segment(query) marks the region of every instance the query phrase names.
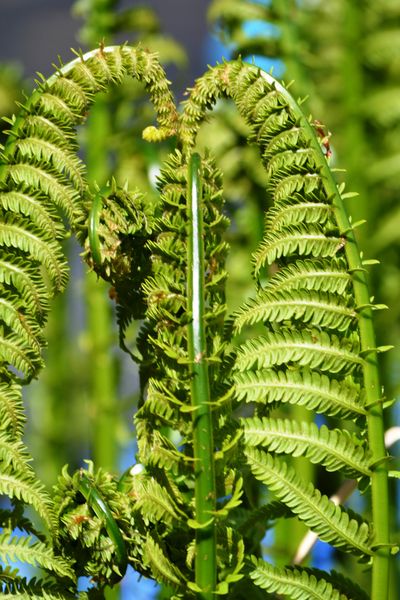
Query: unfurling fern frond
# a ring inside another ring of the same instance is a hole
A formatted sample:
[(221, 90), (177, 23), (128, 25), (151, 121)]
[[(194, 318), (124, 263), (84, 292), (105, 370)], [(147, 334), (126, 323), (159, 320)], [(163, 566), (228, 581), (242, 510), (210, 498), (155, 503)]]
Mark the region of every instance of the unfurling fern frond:
[[(0, 303), (0, 369), (2, 374), (1, 397), (2, 430), (0, 487), (3, 494), (31, 505), (52, 529), (55, 523), (50, 500), (29, 465), (30, 458), (20, 440), (23, 423), (20, 401), (20, 384), (34, 378), (42, 366), (42, 351), (45, 344), (43, 333), (52, 297), (66, 286), (68, 272), (61, 243), (68, 233), (68, 227), (75, 231), (82, 245), (88, 235), (88, 219), (93, 198), (86, 181), (83, 163), (77, 155), (77, 125), (83, 123), (96, 94), (129, 75), (143, 82), (150, 93), (164, 136), (173, 134), (176, 126), (176, 112), (164, 73), (155, 56), (144, 50), (125, 47), (117, 47), (81, 55), (67, 66), (61, 65), (50, 79), (40, 81), (37, 88), (21, 109), (18, 118), (12, 120), (8, 141), (2, 151), (0, 173), (0, 284), (2, 299)], [(103, 215), (103, 220), (112, 224), (102, 241), (108, 253), (108, 262), (97, 267), (103, 276), (116, 285), (121, 298), (121, 324), (143, 312), (140, 306), (131, 307), (133, 280), (127, 286), (126, 279), (136, 275), (143, 280), (144, 274), (139, 272), (144, 263), (140, 259), (143, 239), (132, 242), (134, 234), (142, 228), (140, 197), (120, 191), (114, 186), (111, 191), (113, 198)], [(58, 561), (52, 554), (51, 546), (43, 543), (39, 552), (37, 544), (28, 547), (34, 562), (43, 566)], [(60, 558), (60, 567), (52, 569), (57, 577), (63, 577)], [(70, 559), (66, 555), (65, 562), (72, 578)], [(20, 550), (16, 556), (22, 560), (28, 552)], [(136, 264), (132, 257), (136, 250), (138, 260)], [(120, 290), (118, 282), (125, 280)], [(146, 236), (151, 229), (145, 228)]]
[[(143, 320), (134, 357), (140, 364), (141, 396), (135, 420), (141, 474), (131, 471), (119, 481), (100, 471), (63, 473), (56, 491), (55, 508), (57, 520), (55, 550), (63, 559), (63, 573), (89, 574), (101, 588), (122, 578), (128, 561), (141, 573), (171, 585), (178, 599), (233, 594), (238, 581), (250, 577), (244, 554), (254, 551), (254, 541), (242, 528), (261, 512), (265, 521), (254, 534), (260, 540), (271, 518), (293, 514), (334, 547), (373, 563), (375, 590), (386, 576), (389, 550), (387, 512), (378, 503), (387, 493), (381, 391), (377, 373), (371, 302), (361, 258), (337, 188), (315, 129), (283, 86), (255, 67), (236, 61), (216, 66), (197, 81), (178, 118), (164, 75), (153, 55), (141, 49), (107, 48), (82, 56), (40, 86), (14, 124), (0, 176), (0, 196), (3, 200), (0, 246), (6, 248), (0, 269), (4, 300), (0, 305), (1, 368), (11, 392), (3, 414), (13, 432), (3, 429), (8, 463), (0, 478), (5, 492), (32, 505), (45, 517), (41, 489), (32, 484), (31, 472), (13, 472), (21, 457), (19, 409), (11, 406), (16, 394), (15, 379), (35, 377), (41, 363), (42, 333), (50, 297), (65, 285), (66, 272), (60, 247), (63, 218), (69, 218), (91, 266), (116, 289), (122, 333), (132, 317)], [(275, 203), (265, 221), (266, 233), (255, 255), (255, 296), (225, 324), (225, 260), (228, 248), (224, 235), (229, 222), (222, 210), (221, 174), (210, 156), (193, 153), (198, 130), (208, 111), (220, 96), (231, 96), (248, 127), (266, 172), (268, 195)], [(95, 93), (130, 74), (145, 82), (155, 105), (160, 129), (147, 128), (143, 135), (150, 141), (176, 135), (180, 148), (170, 155), (158, 178), (159, 197), (148, 207), (141, 193), (130, 193), (114, 184), (90, 194), (75, 156), (74, 126), (82, 122)], [(333, 502), (277, 455), (303, 456), (324, 468), (371, 481), (373, 520), (372, 524)], [(301, 425), (264, 414), (293, 403), (338, 419), (354, 419), (352, 436), (327, 426)], [(311, 572), (278, 571), (289, 595), (296, 599), (299, 581), (311, 593), (339, 594), (330, 578)], [(258, 507), (250, 495), (256, 478), (281, 502)], [(255, 414), (237, 421), (234, 410), (241, 400), (255, 404)], [(269, 577), (250, 574), (259, 587), (274, 590), (269, 567)], [(51, 148), (59, 140), (66, 155), (65, 168)], [(247, 325), (256, 325), (254, 338), (243, 341)], [(43, 232), (46, 219), (57, 223)], [(32, 261), (38, 277), (24, 264)], [(242, 497), (246, 516), (240, 515)]]
[[(233, 320), (233, 330), (243, 334), (245, 326), (257, 324), (256, 335), (238, 346), (234, 366), (235, 392), (238, 399), (256, 403), (255, 410), (263, 414), (263, 407), (278, 408), (286, 403), (293, 403), (344, 419), (356, 419), (360, 426), (347, 454), (347, 438), (324, 427), (319, 433), (316, 426), (263, 418), (243, 420), (245, 451), (254, 475), (321, 537), (337, 547), (364, 557), (372, 556), (376, 581), (380, 578), (380, 557), (375, 553), (371, 527), (333, 504), (310, 484), (301, 482), (293, 468), (273, 456), (286, 451), (294, 456), (303, 454), (326, 469), (335, 468), (359, 477), (368, 472), (375, 494), (386, 476), (384, 466), (379, 475), (375, 472), (373, 455), (385, 457), (382, 420), (382, 401), (376, 366), (376, 352), (371, 319), (371, 305), (362, 262), (351, 225), (345, 213), (341, 194), (329, 169), (324, 142), (286, 90), (265, 73), (240, 61), (220, 65), (208, 72), (194, 87), (183, 117), (182, 137), (189, 147), (209, 107), (221, 96), (232, 97), (250, 129), (250, 140), (258, 145), (267, 176), (267, 192), (274, 205), (266, 215), (264, 237), (254, 255), (255, 275), (258, 286), (256, 295), (237, 312)], [(387, 515), (383, 518), (377, 504), (374, 510), (374, 532), (377, 522), (388, 534)], [(362, 465), (350, 467), (341, 462), (345, 455), (355, 457), (359, 453)], [(300, 431), (299, 427), (308, 432), (306, 442), (286, 438)], [(258, 443), (266, 445), (271, 453), (267, 455), (253, 448)], [(338, 462), (330, 452), (338, 446), (344, 451)], [(376, 409), (379, 421), (371, 422), (370, 411)]]

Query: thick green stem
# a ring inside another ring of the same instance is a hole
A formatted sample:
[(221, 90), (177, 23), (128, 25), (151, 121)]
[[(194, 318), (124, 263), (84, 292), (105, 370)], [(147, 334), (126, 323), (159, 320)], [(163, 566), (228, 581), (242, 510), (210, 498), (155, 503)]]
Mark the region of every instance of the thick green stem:
[[(91, 372), (90, 391), (92, 405), (93, 423), (93, 458), (96, 464), (106, 469), (112, 470), (116, 468), (118, 447), (116, 443), (115, 432), (117, 428), (116, 381), (114, 361), (110, 349), (113, 343), (112, 320), (111, 309), (107, 295), (106, 286), (91, 274), (87, 274), (85, 283), (86, 299), (88, 314), (88, 331)], [(99, 98), (97, 103), (93, 107), (88, 123), (87, 146), (87, 171), (89, 181), (95, 181), (98, 185), (103, 185), (109, 176), (110, 172), (108, 161), (107, 142), (110, 133), (109, 116), (109, 110), (105, 98)]]
[(198, 593), (199, 600), (209, 600), (213, 599), (216, 583), (216, 552), (214, 514), (216, 502), (213, 436), (208, 371), (205, 325), (205, 280), (202, 213), (201, 200), (202, 195), (200, 170), (201, 162), (198, 153), (190, 158), (188, 182), (188, 208), (190, 227), (188, 250), (188, 311), (192, 316), (188, 334), (188, 350), (192, 377), (191, 392), (193, 409), (193, 423), (195, 478), (195, 500), (196, 520), (199, 526), (196, 530), (195, 582), (202, 591)]

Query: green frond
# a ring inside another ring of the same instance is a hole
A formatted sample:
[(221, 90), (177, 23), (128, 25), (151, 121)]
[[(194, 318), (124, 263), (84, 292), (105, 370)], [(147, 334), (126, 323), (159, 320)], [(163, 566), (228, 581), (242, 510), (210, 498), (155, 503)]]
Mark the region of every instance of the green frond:
[(350, 478), (356, 478), (363, 475), (370, 476), (371, 472), (369, 468), (370, 457), (359, 440), (346, 431), (337, 429), (331, 430), (323, 424), (319, 429), (315, 423), (299, 422), (288, 419), (254, 418), (241, 419), (244, 430), (244, 439), (247, 446), (252, 447), (260, 446), (272, 453), (289, 454), (294, 457), (305, 456), (313, 463), (320, 464), (330, 471), (342, 470), (345, 475)]
[(42, 92), (35, 100), (35, 109), (43, 116), (51, 118), (58, 124), (64, 123), (68, 127), (72, 127), (75, 121), (77, 115), (63, 98), (61, 98), (49, 92)]
[(160, 543), (149, 533), (144, 544), (143, 560), (151, 569), (152, 575), (157, 581), (161, 581), (171, 586), (175, 589), (181, 588), (185, 585), (186, 580), (183, 574), (180, 570), (170, 559), (166, 554)]
[(60, 586), (50, 579), (41, 579), (33, 578), (28, 581), (25, 577), (20, 576), (18, 570), (10, 567), (0, 568), (0, 581), (2, 585), (2, 597), (11, 600), (18, 597), (27, 600), (73, 600), (76, 595), (71, 591), (61, 591)]
[(65, 147), (59, 147), (58, 144), (51, 141), (32, 136), (16, 140), (15, 145), (16, 156), (20, 157), (22, 163), (38, 164), (45, 163), (60, 177), (66, 176), (73, 186), (82, 193), (85, 190), (86, 184), (83, 177), (83, 163), (75, 153), (68, 152)]
[(16, 292), (19, 296), (29, 313), (33, 314), (39, 323), (43, 324), (44, 316), (49, 310), (48, 295), (48, 291), (39, 273), (35, 264), (31, 262), (27, 263), (24, 259), (22, 255), (19, 257), (3, 250), (0, 262), (0, 281), (4, 286)]
[(84, 115), (93, 101), (93, 94), (89, 92), (78, 82), (71, 78), (61, 76), (56, 78), (50, 88), (45, 82), (44, 89), (48, 88), (54, 96), (64, 99), (66, 103), (72, 110), (74, 114)]
[(40, 138), (59, 148), (63, 148), (70, 152), (74, 149), (78, 150), (78, 145), (75, 132), (72, 128), (67, 127), (65, 123), (61, 121), (59, 124), (54, 121), (54, 115), (47, 116), (39, 114), (27, 114), (18, 129), (19, 139), (26, 137)]
[(278, 366), (284, 364), (288, 364), (335, 373), (343, 372), (349, 373), (364, 362), (359, 355), (359, 343), (356, 335), (341, 339), (324, 331), (314, 330), (297, 331), (282, 327), (277, 331), (271, 331), (262, 336), (248, 341), (239, 347), (236, 362), (236, 369), (243, 371), (247, 369), (261, 369)]
[(17, 190), (9, 190), (9, 192), (0, 192), (0, 204), (4, 211), (8, 211), (17, 214), (30, 218), (35, 227), (47, 232), (51, 232), (52, 238), (61, 239), (65, 236), (65, 232), (58, 215), (56, 211), (44, 194), (33, 195), (28, 192), (24, 192)]
[(306, 201), (294, 203), (292, 198), (275, 204), (268, 212), (266, 218), (266, 229), (271, 230), (280, 230), (284, 228), (298, 225), (302, 223), (315, 223), (321, 225), (326, 224), (332, 217), (332, 209), (328, 204), (315, 201)]
[(272, 404), (276, 402), (280, 402), (303, 406), (311, 410), (331, 416), (339, 415), (343, 418), (355, 418), (366, 413), (360, 398), (360, 386), (354, 382), (351, 377), (340, 379), (329, 378), (327, 375), (307, 369), (273, 369), (269, 368), (254, 372), (250, 371), (236, 372), (234, 376), (236, 397), (247, 402), (259, 402), (265, 404)]
[(171, 495), (168, 490), (159, 483), (153, 478), (137, 476), (133, 480), (132, 492), (135, 497), (135, 509), (140, 510), (141, 515), (146, 523), (155, 523), (162, 522), (170, 526), (176, 525), (187, 518), (187, 516), (183, 509), (183, 499), (181, 499), (181, 507)]
[(4, 370), (1, 374), (0, 391), (0, 429), (3, 431), (7, 431), (7, 434), (14, 440), (19, 440), (23, 432), (23, 429), (26, 418), (24, 412), (21, 399), (21, 386), (11, 380), (11, 375), (8, 371), (4, 374)]
[(310, 260), (296, 260), (296, 262), (283, 267), (267, 282), (267, 287), (276, 290), (291, 290), (304, 289), (325, 292), (336, 293), (340, 295), (348, 291), (352, 279), (346, 269), (346, 265), (343, 259), (322, 260)]
[(256, 478), (267, 485), (272, 492), (284, 503), (323, 540), (346, 552), (356, 553), (364, 558), (373, 554), (369, 544), (371, 534), (369, 524), (360, 520), (356, 520), (353, 515), (349, 515), (343, 508), (334, 504), (328, 497), (323, 495), (310, 483), (304, 483), (296, 473), (294, 468), (264, 452), (253, 448), (247, 448), (246, 455), (252, 471)]
[(22, 472), (15, 472), (14, 468), (10, 467), (3, 468), (0, 474), (0, 493), (6, 495), (10, 498), (14, 498), (32, 506), (48, 525), (55, 521), (53, 516), (49, 498), (42, 483), (37, 479), (35, 474), (24, 466)]
[(65, 577), (74, 581), (76, 577), (69, 564), (60, 556), (55, 556), (51, 547), (30, 537), (11, 537), (7, 534), (0, 534), (0, 557), (6, 564), (8, 560), (15, 561), (20, 561), (35, 566), (39, 566), (56, 574), (61, 577)]
[(257, 586), (265, 590), (269, 593), (278, 593), (297, 600), (367, 600), (367, 596), (360, 590), (357, 596), (353, 595), (353, 585), (351, 591), (346, 591), (346, 588), (336, 588), (330, 580), (332, 576), (317, 569), (290, 568), (276, 567), (260, 559), (258, 561), (254, 559), (255, 568), (250, 574), (251, 578)]
[(322, 228), (314, 224), (311, 226), (291, 226), (277, 232), (273, 231), (268, 232), (264, 237), (254, 256), (255, 268), (257, 274), (267, 263), (271, 264), (278, 259), (282, 257), (299, 256), (302, 258), (312, 257), (313, 258), (320, 258), (335, 257), (343, 247), (343, 240), (335, 235), (327, 236)]
[(2, 467), (7, 468), (10, 464), (17, 473), (24, 474), (33, 478), (34, 475), (29, 463), (32, 459), (27, 453), (25, 446), (21, 441), (10, 438), (9, 433), (0, 433), (0, 458), (2, 462)]
[(78, 195), (75, 189), (67, 186), (65, 176), (57, 174), (53, 167), (48, 164), (46, 170), (34, 164), (19, 163), (19, 164), (5, 165), (4, 170), (5, 177), (9, 178), (10, 186), (21, 186), (26, 190), (38, 190), (39, 193), (46, 194), (54, 205), (65, 211), (67, 217), (72, 223), (76, 218), (76, 207), (78, 199)]
[(22, 220), (14, 220), (8, 216), (0, 225), (0, 245), (7, 247), (9, 253), (11, 253), (11, 249), (19, 250), (27, 255), (32, 259), (43, 264), (47, 271), (49, 277), (53, 284), (55, 289), (61, 290), (65, 287), (67, 278), (67, 269), (64, 257), (62, 255), (59, 245), (51, 241), (44, 231), (37, 231), (27, 222), (22, 223)]
[(321, 327), (333, 329), (340, 331), (346, 331), (355, 320), (356, 312), (350, 305), (347, 297), (308, 290), (284, 290), (274, 291), (270, 288), (260, 293), (255, 299), (248, 302), (236, 313), (234, 324), (236, 332), (240, 332), (244, 326), (262, 322), (273, 322), (280, 323), (284, 321), (297, 320), (308, 324), (312, 327)]
[(3, 364), (14, 368), (23, 379), (29, 381), (34, 375), (43, 365), (43, 361), (41, 355), (34, 349), (27, 347), (17, 334), (6, 334), (0, 328), (0, 359)]
[(19, 297), (3, 289), (0, 301), (0, 322), (3, 322), (6, 327), (14, 331), (19, 337), (24, 344), (34, 352), (40, 353), (40, 349), (43, 342), (40, 324), (28, 314), (25, 313), (25, 308), (24, 304), (20, 302)]

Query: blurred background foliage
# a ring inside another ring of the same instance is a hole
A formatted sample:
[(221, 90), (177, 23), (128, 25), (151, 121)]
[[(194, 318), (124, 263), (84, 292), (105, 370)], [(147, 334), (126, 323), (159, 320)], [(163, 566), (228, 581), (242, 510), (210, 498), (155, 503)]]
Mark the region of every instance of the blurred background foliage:
[[(388, 400), (398, 397), (400, 382), (400, 302), (400, 154), (398, 141), (400, 133), (400, 2), (394, 0), (214, 0), (208, 3), (209, 24), (220, 44), (209, 44), (209, 61), (237, 56), (256, 63), (289, 82), (293, 80), (292, 93), (303, 99), (305, 112), (313, 114), (313, 122), (330, 161), (338, 170), (338, 179), (346, 182), (347, 189), (359, 193), (347, 203), (353, 222), (367, 220), (358, 230), (360, 244), (367, 258), (378, 259), (382, 264), (371, 269), (371, 284), (378, 302), (387, 304), (391, 310), (377, 313), (378, 343), (396, 346), (382, 361), (384, 389)], [(76, 469), (84, 458), (92, 458), (98, 466), (118, 471), (135, 462), (131, 420), (137, 397), (137, 377), (130, 358), (119, 351), (112, 294), (105, 285), (100, 285), (93, 273), (84, 274), (74, 242), (68, 246), (72, 275), (68, 293), (56, 301), (48, 327), (49, 350), (42, 378), (29, 390), (28, 409), (32, 418), (28, 436), (39, 474), (51, 486), (65, 463)], [(269, 203), (265, 193), (265, 177), (254, 148), (246, 143), (247, 128), (230, 103), (221, 101), (200, 135), (199, 146), (211, 146), (223, 175), (228, 214), (233, 222), (228, 234), (232, 249), (229, 264), (228, 304), (233, 311), (251, 291), (251, 255), (263, 232), (263, 214)], [(152, 146), (141, 139), (141, 131), (155, 118), (141, 85), (130, 80), (100, 98), (80, 134), (81, 151), (86, 157), (89, 180), (101, 186), (111, 177), (147, 192), (150, 201), (155, 192), (154, 182), (159, 166), (171, 148), (169, 142)], [(180, 95), (190, 73), (188, 57), (197, 52), (199, 62), (204, 59), (200, 47), (185, 49), (167, 33), (149, 3), (108, 0), (79, 0), (70, 7), (81, 25), (78, 42), (85, 47), (128, 41), (139, 42), (158, 52)], [(27, 86), (19, 69), (4, 63), (0, 68), (0, 114), (9, 115)], [(272, 551), (271, 539), (265, 540), (265, 552), (280, 564), (290, 562), (305, 531), (289, 522), (290, 530), (277, 530)], [(335, 566), (335, 558), (327, 545), (320, 545), (311, 559), (317, 567)], [(168, 597), (168, 590), (156, 590), (140, 583), (135, 596), (130, 593), (124, 597)], [(332, 494), (340, 483), (332, 476), (321, 484), (326, 494)], [(301, 466), (304, 478), (321, 477), (305, 461)], [(393, 508), (393, 528), (399, 529), (398, 500)], [(392, 600), (397, 598), (398, 573), (393, 579)], [(297, 419), (311, 418), (301, 410), (294, 408)], [(344, 568), (358, 571), (362, 581), (360, 565), (348, 564)], [(398, 413), (394, 408), (388, 427), (395, 424)], [(352, 502), (363, 502), (356, 494)]]

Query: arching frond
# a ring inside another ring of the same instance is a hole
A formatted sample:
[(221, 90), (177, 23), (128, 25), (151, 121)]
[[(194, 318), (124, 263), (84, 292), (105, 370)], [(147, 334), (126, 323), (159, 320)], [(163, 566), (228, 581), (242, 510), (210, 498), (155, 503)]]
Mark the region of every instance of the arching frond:
[(25, 467), (22, 472), (16, 472), (11, 465), (6, 468), (2, 468), (0, 475), (0, 493), (6, 495), (10, 498), (15, 498), (24, 502), (32, 506), (47, 524), (51, 524), (54, 518), (52, 514), (50, 500), (48, 495), (44, 488), (43, 484), (36, 478), (34, 472)]
[(267, 233), (255, 255), (255, 269), (257, 274), (267, 263), (271, 263), (284, 256), (299, 256), (302, 258), (322, 258), (333, 257), (337, 255), (343, 246), (343, 240), (336, 236), (332, 235), (328, 237), (321, 227), (315, 225), (306, 227), (300, 225), (296, 226), (291, 226), (277, 232), (273, 231)]

